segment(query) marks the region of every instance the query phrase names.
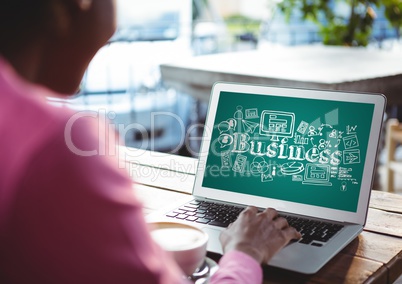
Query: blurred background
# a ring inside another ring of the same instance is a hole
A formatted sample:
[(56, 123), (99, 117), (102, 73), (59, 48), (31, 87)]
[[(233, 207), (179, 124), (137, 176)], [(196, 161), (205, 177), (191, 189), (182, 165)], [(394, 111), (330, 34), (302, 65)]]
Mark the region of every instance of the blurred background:
[(61, 102), (78, 111), (103, 111), (114, 125), (127, 146), (157, 151), (197, 157), (199, 141), (189, 138), (202, 135), (202, 125), (208, 103), (198, 101), (187, 94), (165, 85), (161, 77), (159, 65), (201, 55), (259, 49), (269, 45), (287, 46), (304, 45), (334, 45), (363, 46), (368, 49), (382, 49), (391, 52), (402, 52), (399, 36), (402, 17), (398, 14), (401, 8), (400, 1), (357, 1), (233, 0), (149, 0), (145, 1), (133, 0), (118, 0), (118, 29), (108, 44), (101, 49), (92, 61), (83, 79), (80, 91), (71, 100)]
[[(400, 34), (402, 23), (402, 1), (397, 0), (236, 0), (118, 0), (118, 29), (109, 42), (96, 54), (85, 74), (79, 92), (69, 100), (51, 100), (55, 104), (64, 104), (78, 111), (91, 111), (107, 117), (127, 146), (161, 152), (197, 157), (199, 150), (208, 103), (197, 99), (181, 89), (169, 86), (162, 79), (160, 65), (189, 58), (221, 53), (252, 51), (274, 46), (276, 48), (306, 45), (335, 45), (402, 53)], [(373, 188), (392, 191), (390, 184), (395, 184), (395, 191), (402, 193), (402, 126), (396, 121), (395, 126), (397, 141), (387, 136), (392, 146), (392, 152), (381, 151), (379, 161), (379, 165)], [(394, 176), (389, 165), (393, 158), (399, 162), (400, 174)], [(386, 143), (382, 141), (380, 151)], [(401, 278), (395, 283), (402, 283)]]

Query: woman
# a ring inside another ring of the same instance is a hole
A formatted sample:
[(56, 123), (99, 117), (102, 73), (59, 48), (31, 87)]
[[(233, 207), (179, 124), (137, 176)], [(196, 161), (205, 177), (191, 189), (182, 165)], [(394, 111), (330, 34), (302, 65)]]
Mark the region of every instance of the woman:
[[(118, 169), (116, 156), (98, 153), (91, 155), (76, 155), (67, 142), (73, 142), (75, 147), (84, 151), (92, 151), (102, 145), (108, 150), (108, 140), (98, 136), (99, 132), (91, 118), (79, 118), (67, 134), (66, 130), (73, 113), (65, 109), (53, 107), (46, 103), (46, 97), (55, 97), (76, 92), (84, 72), (93, 56), (107, 41), (115, 31), (115, 4), (113, 0), (2, 0), (0, 5), (0, 131), (2, 138), (0, 152), (1, 161), (0, 182), (0, 283), (120, 283), (186, 283), (176, 265), (151, 239), (143, 217), (141, 204), (132, 191), (132, 182), (123, 170)], [(269, 209), (259, 214), (256, 208), (250, 207), (222, 234), (221, 239), (225, 253), (220, 262), (220, 268), (211, 283), (260, 283), (262, 279), (261, 263), (267, 261), (290, 240), (301, 237), (283, 218), (278, 218), (275, 210)]]

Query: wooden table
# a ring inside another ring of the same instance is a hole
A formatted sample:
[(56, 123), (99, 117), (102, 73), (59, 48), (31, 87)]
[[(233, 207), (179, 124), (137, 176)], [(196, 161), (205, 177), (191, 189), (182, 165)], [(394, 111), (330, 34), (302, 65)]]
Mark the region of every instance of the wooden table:
[(193, 57), (160, 66), (163, 81), (168, 85), (172, 86), (202, 101), (208, 101), (212, 85), (217, 81), (222, 81), (263, 84), (268, 85), (353, 91), (370, 92), (379, 92), (387, 95), (389, 105), (402, 104), (402, 53), (360, 48), (320, 46), (310, 45), (308, 46), (284, 47), (270, 47), (258, 50), (226, 53)]
[[(369, 212), (366, 226), (363, 232), (318, 272), (313, 275), (304, 275), (266, 266), (264, 270), (264, 283), (393, 283), (402, 273), (402, 196), (380, 191), (372, 191)], [(173, 202), (179, 199), (188, 197), (192, 190), (197, 164), (197, 160), (193, 158), (140, 150), (126, 149), (120, 152), (126, 161), (126, 167), (130, 174), (136, 182), (134, 186), (134, 191), (144, 203), (146, 214), (158, 209), (168, 202)], [(211, 258), (218, 260), (219, 256), (214, 254), (209, 254)]]

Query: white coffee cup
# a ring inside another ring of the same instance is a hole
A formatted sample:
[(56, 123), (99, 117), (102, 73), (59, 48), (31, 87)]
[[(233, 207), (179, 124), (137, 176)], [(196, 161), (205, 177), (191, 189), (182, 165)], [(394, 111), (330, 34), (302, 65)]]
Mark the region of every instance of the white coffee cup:
[(155, 242), (159, 244), (164, 250), (171, 254), (174, 259), (186, 276), (190, 276), (202, 265), (205, 260), (208, 239), (208, 235), (200, 229), (186, 224), (171, 222), (155, 222), (150, 223), (151, 235)]

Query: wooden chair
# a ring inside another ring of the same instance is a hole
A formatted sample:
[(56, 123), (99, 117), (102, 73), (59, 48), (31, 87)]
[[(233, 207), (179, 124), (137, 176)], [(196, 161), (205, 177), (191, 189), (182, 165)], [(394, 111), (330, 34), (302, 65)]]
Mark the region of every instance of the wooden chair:
[(397, 147), (402, 144), (402, 124), (397, 119), (391, 118), (386, 123), (386, 132), (385, 134), (386, 138), (385, 140), (386, 158), (385, 166), (386, 170), (386, 175), (385, 190), (389, 192), (394, 192), (395, 180), (395, 174), (402, 173), (402, 161), (395, 160), (395, 155)]

